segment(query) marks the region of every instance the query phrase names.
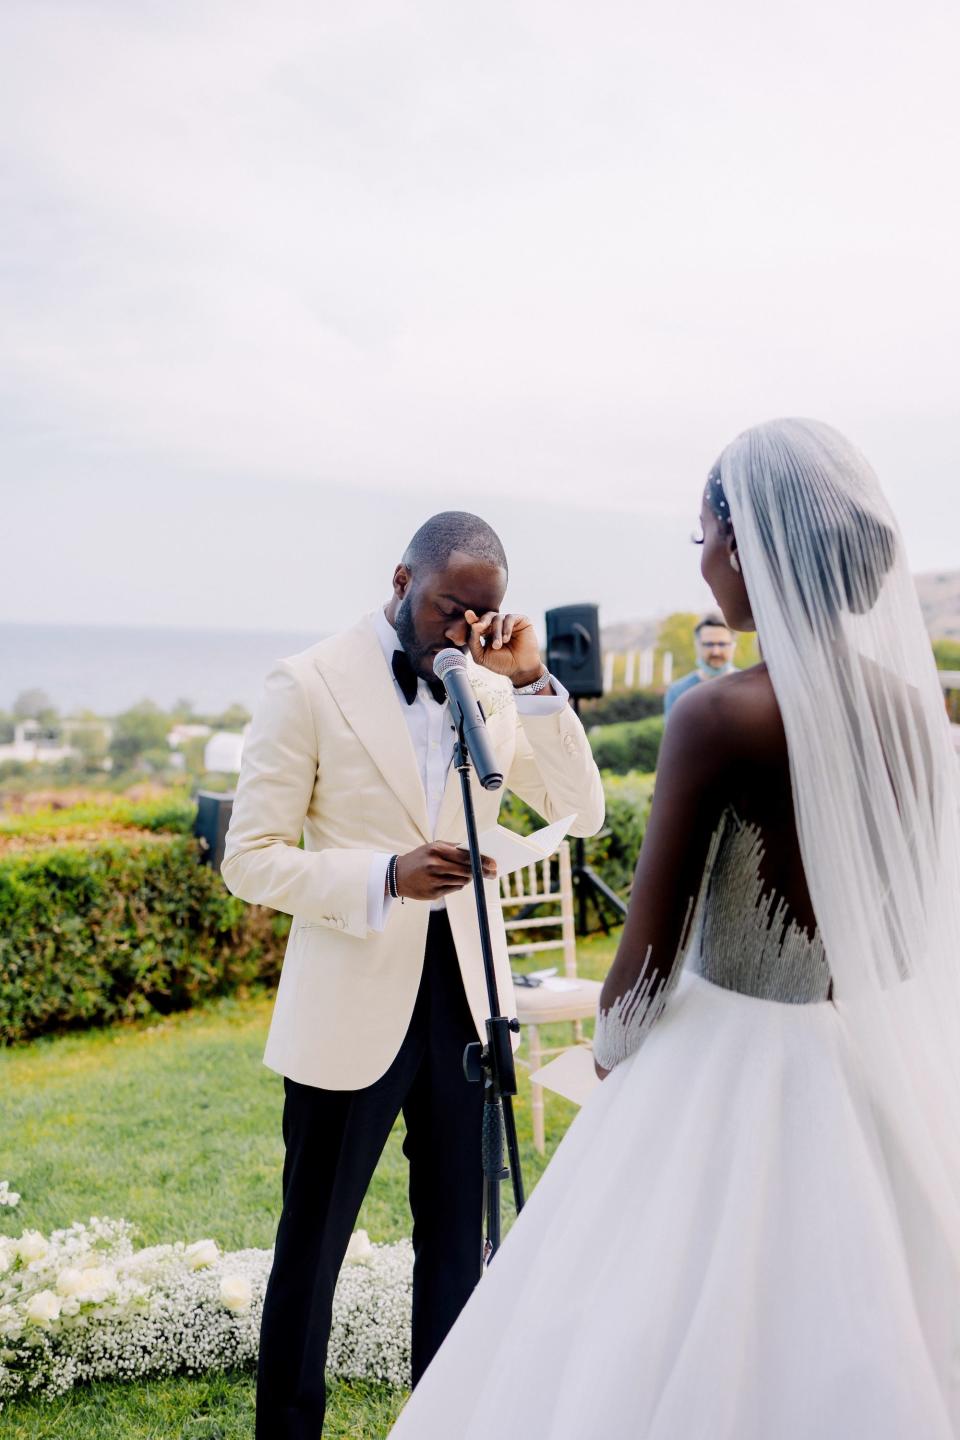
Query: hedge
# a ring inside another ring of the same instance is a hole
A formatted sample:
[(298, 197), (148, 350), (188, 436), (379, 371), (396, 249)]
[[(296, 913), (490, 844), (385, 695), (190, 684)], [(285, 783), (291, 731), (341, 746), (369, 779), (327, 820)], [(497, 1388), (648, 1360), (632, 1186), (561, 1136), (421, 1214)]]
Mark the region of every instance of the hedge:
[(580, 715), (585, 726), (589, 729), (593, 726), (613, 724), (628, 721), (635, 721), (663, 714), (664, 697), (662, 691), (650, 689), (615, 691), (599, 699), (581, 702)]
[(655, 716), (640, 721), (606, 725), (590, 732), (589, 736), (595, 759), (600, 768), (622, 774), (632, 771), (653, 772), (656, 767), (665, 724), (663, 716)]
[[(268, 909), (248, 905), (228, 893), (218, 872), (200, 862), (199, 844), (190, 833), (157, 833), (161, 823), (170, 828), (192, 824), (192, 811), (178, 800), (146, 810), (134, 807), (83, 817), (88, 824), (129, 825), (129, 830), (74, 839), (80, 820), (77, 808), (40, 816), (11, 817), (1, 829), (23, 845), (0, 854), (0, 1043), (22, 1042), (44, 1033), (91, 1026), (186, 1009), (203, 999), (256, 983), (276, 984), (291, 918)], [(621, 894), (627, 892), (645, 828), (653, 784), (653, 775), (606, 775), (607, 817), (603, 833), (586, 841), (586, 858)], [(501, 822), (521, 831), (538, 828), (543, 821), (514, 796), (505, 797)], [(66, 840), (45, 844), (46, 833), (59, 827)]]
[(107, 839), (84, 845), (69, 843), (0, 856), (0, 1040), (10, 1043), (55, 1030), (103, 1024), (155, 1012), (167, 1013), (256, 981), (276, 982), (290, 917), (246, 905), (228, 893), (218, 873), (200, 862), (198, 841), (186, 835), (140, 835), (135, 838)]
[(183, 790), (174, 790), (154, 797), (137, 800), (122, 795), (105, 803), (97, 797), (58, 808), (50, 806), (18, 813), (0, 813), (0, 843), (21, 840), (30, 844), (42, 843), (45, 839), (60, 841), (75, 838), (100, 838), (117, 831), (128, 830), (191, 834), (196, 816), (196, 804)]
[[(654, 775), (641, 773), (619, 775), (607, 773), (603, 776), (606, 801), (606, 819), (601, 833), (585, 841), (585, 862), (596, 869), (611, 887), (623, 894), (628, 891), (645, 830), (653, 794)], [(542, 819), (514, 795), (508, 793), (501, 808), (500, 823), (521, 833), (527, 833), (543, 825)]]

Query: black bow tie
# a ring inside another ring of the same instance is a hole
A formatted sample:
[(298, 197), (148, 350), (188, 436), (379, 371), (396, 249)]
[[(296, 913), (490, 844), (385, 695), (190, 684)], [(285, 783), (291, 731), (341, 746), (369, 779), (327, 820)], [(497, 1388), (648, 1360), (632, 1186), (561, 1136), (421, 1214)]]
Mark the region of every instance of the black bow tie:
[[(395, 650), (392, 657), (392, 667), (394, 675), (408, 705), (412, 705), (416, 699), (418, 687), (418, 676), (404, 650)], [(446, 702), (446, 692), (443, 683), (437, 679), (426, 680), (435, 702), (442, 704)]]

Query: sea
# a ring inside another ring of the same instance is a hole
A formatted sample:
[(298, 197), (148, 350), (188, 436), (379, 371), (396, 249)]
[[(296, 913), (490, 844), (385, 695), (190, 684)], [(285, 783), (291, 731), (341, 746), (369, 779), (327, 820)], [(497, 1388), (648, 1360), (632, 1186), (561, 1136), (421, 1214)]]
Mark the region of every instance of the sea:
[(9, 711), (18, 695), (27, 690), (41, 689), (63, 716), (84, 710), (110, 717), (147, 698), (166, 710), (178, 701), (189, 700), (197, 714), (216, 714), (236, 702), (252, 710), (261, 690), (263, 679), (275, 659), (298, 652), (322, 638), (321, 634), (181, 628), (24, 624), (1, 623), (0, 628), (0, 709)]

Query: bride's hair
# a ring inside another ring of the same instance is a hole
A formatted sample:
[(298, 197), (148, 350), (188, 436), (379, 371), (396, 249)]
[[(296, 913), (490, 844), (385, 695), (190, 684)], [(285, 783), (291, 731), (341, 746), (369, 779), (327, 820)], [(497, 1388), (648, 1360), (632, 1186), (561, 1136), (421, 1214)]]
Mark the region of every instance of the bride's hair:
[(739, 504), (750, 504), (761, 543), (773, 567), (782, 598), (795, 597), (812, 628), (834, 632), (842, 611), (864, 614), (873, 608), (896, 553), (896, 535), (889, 525), (834, 478), (851, 472), (852, 447), (839, 433), (820, 423), (804, 420), (772, 421), (742, 433), (723, 453), (708, 477), (705, 495), (708, 506), (727, 531), (735, 530), (722, 476), (735, 457), (744, 479)]

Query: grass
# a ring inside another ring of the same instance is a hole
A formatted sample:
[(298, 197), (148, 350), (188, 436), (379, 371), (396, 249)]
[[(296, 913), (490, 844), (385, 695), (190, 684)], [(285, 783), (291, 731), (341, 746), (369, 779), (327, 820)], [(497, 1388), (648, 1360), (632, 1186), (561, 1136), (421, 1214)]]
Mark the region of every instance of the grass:
[[(226, 1249), (271, 1246), (278, 1214), (282, 1150), (279, 1126), (283, 1082), (260, 1064), (272, 1001), (264, 997), (220, 1000), (160, 1022), (46, 1039), (0, 1054), (0, 1175), (24, 1196), (17, 1211), (0, 1211), (0, 1234), (34, 1228), (47, 1231), (93, 1214), (122, 1216), (136, 1223), (143, 1243), (212, 1236)], [(143, 1385), (103, 1384), (83, 1388), (52, 1405), (34, 1401), (11, 1405), (0, 1417), (2, 1440), (228, 1440), (252, 1435), (253, 1381), (249, 1373), (154, 1381)], [(391, 1241), (409, 1233), (406, 1163), (401, 1153), (402, 1121), (391, 1135), (358, 1220), (375, 1241)], [(384, 1386), (332, 1383), (326, 1436), (371, 1440), (386, 1434), (404, 1398)], [(522, 1069), (516, 1107), (526, 1187), (532, 1189), (575, 1112), (573, 1107), (555, 1095), (546, 1094), (547, 1158), (537, 1156), (532, 1147), (529, 1085)], [(612, 960), (615, 938), (599, 937), (577, 947), (581, 974), (601, 978)], [(547, 1027), (543, 1041), (564, 1043), (564, 1027)]]
[[(0, 1415), (0, 1435), (5, 1440), (110, 1440), (214, 1440), (249, 1440), (253, 1433), (255, 1382), (251, 1373), (235, 1372), (194, 1379), (177, 1377), (131, 1385), (97, 1384), (79, 1389), (60, 1401), (16, 1403)], [(323, 1440), (362, 1440), (386, 1435), (401, 1410), (405, 1394), (380, 1385), (346, 1381), (330, 1384)]]

